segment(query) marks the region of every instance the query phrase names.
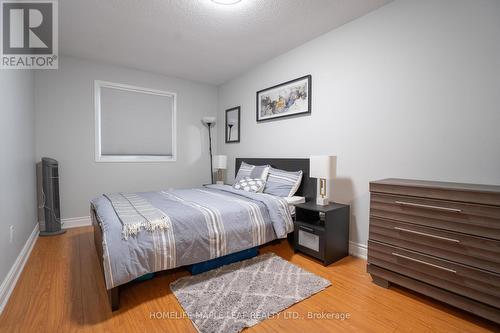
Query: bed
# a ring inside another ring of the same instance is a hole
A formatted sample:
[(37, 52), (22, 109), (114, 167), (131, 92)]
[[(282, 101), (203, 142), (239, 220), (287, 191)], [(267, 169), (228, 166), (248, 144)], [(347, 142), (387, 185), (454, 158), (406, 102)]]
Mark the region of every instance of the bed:
[[(91, 216), (93, 224), (95, 245), (112, 310), (117, 310), (119, 306), (120, 286), (148, 273), (166, 270), (202, 262), (262, 245), (279, 238), (284, 238), (293, 231), (293, 223), (287, 203), (281, 198), (266, 194), (248, 192), (235, 189), (227, 185), (207, 185), (199, 188), (140, 193), (140, 196), (167, 215), (170, 223), (166, 230), (142, 231), (124, 240), (122, 224), (110, 200), (103, 195), (91, 200)], [(310, 200), (316, 196), (316, 179), (309, 178), (309, 159), (287, 159), (237, 158), (235, 167), (236, 173), (243, 162), (255, 165), (270, 165), (275, 168), (290, 171), (303, 170), (302, 181), (296, 194)]]

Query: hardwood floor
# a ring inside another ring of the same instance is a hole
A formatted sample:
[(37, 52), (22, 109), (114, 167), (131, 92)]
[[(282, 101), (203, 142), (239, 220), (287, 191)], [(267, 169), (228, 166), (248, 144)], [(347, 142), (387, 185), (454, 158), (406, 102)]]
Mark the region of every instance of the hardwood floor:
[[(196, 332), (188, 318), (182, 318), (182, 309), (169, 288), (169, 283), (188, 273), (182, 269), (159, 273), (154, 279), (125, 287), (122, 294), (120, 311), (113, 313), (109, 310), (102, 277), (95, 252), (91, 227), (71, 229), (65, 234), (49, 238), (39, 238), (6, 308), (0, 318), (0, 332)], [(261, 252), (273, 252), (294, 263), (331, 281), (331, 287), (287, 309), (279, 316), (264, 321), (244, 332), (298, 332), (302, 333), (327, 332), (477, 332), (500, 331), (497, 325), (400, 288), (392, 287), (387, 290), (374, 285), (366, 271), (364, 260), (348, 257), (325, 268), (320, 263), (302, 254), (294, 254), (286, 240), (264, 247)], [(349, 315), (348, 319), (307, 319), (308, 313)], [(285, 318), (286, 313), (290, 318), (299, 315), (305, 319)], [(171, 319), (176, 316), (180, 319)]]

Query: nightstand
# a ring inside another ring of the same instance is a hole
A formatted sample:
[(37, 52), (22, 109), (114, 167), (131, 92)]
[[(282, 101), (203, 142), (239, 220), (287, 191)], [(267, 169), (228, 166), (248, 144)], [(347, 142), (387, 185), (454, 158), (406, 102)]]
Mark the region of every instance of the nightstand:
[(305, 203), (296, 205), (296, 216), (294, 234), (294, 250), (302, 252), (323, 261), (324, 267), (348, 255), (349, 233), (349, 206), (336, 203), (331, 203), (325, 206), (320, 206), (311, 201)]

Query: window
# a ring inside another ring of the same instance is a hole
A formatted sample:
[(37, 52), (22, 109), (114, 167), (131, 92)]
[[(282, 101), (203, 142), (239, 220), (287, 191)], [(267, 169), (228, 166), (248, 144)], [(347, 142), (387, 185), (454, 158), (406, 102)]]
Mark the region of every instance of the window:
[(174, 93), (101, 81), (95, 81), (95, 157), (97, 162), (141, 162), (176, 161), (176, 94)]

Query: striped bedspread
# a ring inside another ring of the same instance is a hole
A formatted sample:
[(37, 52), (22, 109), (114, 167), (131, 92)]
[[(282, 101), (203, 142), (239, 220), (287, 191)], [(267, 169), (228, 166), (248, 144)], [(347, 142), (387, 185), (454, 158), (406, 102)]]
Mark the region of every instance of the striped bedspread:
[(103, 259), (106, 283), (108, 289), (128, 282), (147, 273), (154, 272), (197, 263), (264, 244), (276, 238), (283, 238), (293, 230), (293, 223), (286, 200), (268, 194), (254, 193), (238, 190), (226, 185), (209, 185), (201, 188), (139, 193), (135, 194), (145, 200), (165, 216), (169, 223), (169, 228), (150, 231), (142, 230), (125, 240), (122, 236), (122, 224), (108, 197), (103, 195), (92, 200), (91, 205), (103, 230)]

